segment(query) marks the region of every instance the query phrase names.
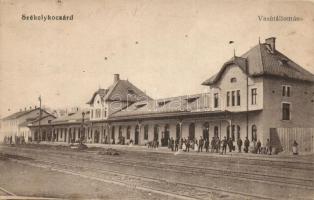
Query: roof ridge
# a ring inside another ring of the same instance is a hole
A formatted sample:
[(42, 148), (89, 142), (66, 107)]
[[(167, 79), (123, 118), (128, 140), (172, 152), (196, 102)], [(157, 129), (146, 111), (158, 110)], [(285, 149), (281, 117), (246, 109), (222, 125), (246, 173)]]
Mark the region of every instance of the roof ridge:
[(266, 72), (265, 71), (263, 58), (261, 49), (261, 45), (263, 44), (259, 43), (258, 46), (260, 54), (259, 52), (259, 54), (261, 61), (262, 69), (262, 73)]
[(115, 82), (110, 86), (109, 85), (110, 90), (109, 88), (108, 91), (104, 98), (105, 101), (109, 99), (110, 98), (112, 93), (113, 93), (113, 91), (121, 80), (119, 80)]

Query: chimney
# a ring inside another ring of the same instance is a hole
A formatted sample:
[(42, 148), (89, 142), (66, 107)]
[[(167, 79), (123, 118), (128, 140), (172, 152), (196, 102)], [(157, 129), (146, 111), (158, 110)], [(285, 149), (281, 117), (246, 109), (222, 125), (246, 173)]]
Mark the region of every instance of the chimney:
[(276, 38), (274, 37), (269, 37), (271, 38), (267, 38), (265, 41), (265, 43), (269, 45), (270, 47), (271, 53), (274, 53), (276, 49), (275, 46), (275, 42)]
[(118, 82), (120, 80), (119, 75), (120, 74), (114, 74), (114, 83)]

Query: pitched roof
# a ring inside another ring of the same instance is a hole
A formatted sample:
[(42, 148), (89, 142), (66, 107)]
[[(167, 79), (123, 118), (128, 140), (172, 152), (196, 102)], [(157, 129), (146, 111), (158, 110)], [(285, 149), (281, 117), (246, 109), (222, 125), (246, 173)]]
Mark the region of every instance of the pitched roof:
[[(2, 119), (3, 120), (9, 120), (16, 119), (30, 113), (34, 111), (39, 110), (39, 108), (35, 108), (30, 110), (25, 110), (14, 113)], [(47, 110), (41, 109), (43, 113), (46, 113), (48, 115), (52, 115), (46, 111)]]
[(148, 99), (146, 100), (151, 100), (151, 98), (142, 91), (135, 86), (130, 82), (127, 80), (118, 80), (106, 89), (100, 89), (94, 93), (91, 99), (86, 103), (88, 104), (92, 104), (97, 94), (99, 94), (103, 102), (104, 101), (121, 101), (133, 103), (134, 102), (143, 100)]
[(280, 52), (276, 50), (272, 53), (269, 45), (265, 43), (262, 43), (255, 46), (245, 53), (239, 57), (234, 57), (225, 63), (222, 67), (219, 72), (203, 82), (202, 85), (211, 85), (216, 83), (221, 77), (227, 66), (231, 64), (237, 64), (245, 73), (247, 68), (247, 74), (251, 76), (259, 76), (268, 75), (305, 81), (314, 82), (314, 75), (297, 64), (286, 56)]
[(209, 109), (208, 100), (208, 94), (204, 93), (202, 94), (188, 95), (161, 99), (144, 101), (140, 101), (133, 104), (122, 110), (112, 114), (109, 119), (122, 116), (130, 116), (150, 114), (164, 113), (183, 112), (195, 112), (206, 111)]
[(104, 98), (108, 91), (108, 89), (99, 89), (95, 92), (94, 93), (92, 97), (87, 103), (88, 104), (92, 104), (93, 103), (96, 96), (97, 95), (99, 94), (102, 100), (104, 100)]
[(82, 112), (86, 113), (85, 114), (84, 119), (86, 121), (88, 118), (89, 120), (89, 114), (90, 114), (89, 110), (85, 109), (86, 110), (80, 110), (74, 113), (71, 113), (67, 115), (57, 118), (53, 120), (52, 121), (53, 125), (55, 123), (68, 122), (72, 122), (81, 121), (82, 119)]
[(56, 118), (55, 116), (51, 115), (48, 115), (44, 116), (40, 118), (39, 117), (39, 116), (35, 118), (31, 118), (25, 119), (27, 120), (19, 124), (20, 127), (26, 126), (35, 122), (39, 122), (37, 121), (42, 120), (48, 117), (51, 117)]

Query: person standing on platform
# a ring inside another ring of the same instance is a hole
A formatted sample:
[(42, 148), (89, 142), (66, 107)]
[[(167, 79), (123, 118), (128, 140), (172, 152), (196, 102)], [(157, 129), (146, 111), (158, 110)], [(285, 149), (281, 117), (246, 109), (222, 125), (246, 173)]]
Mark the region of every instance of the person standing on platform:
[(202, 137), (202, 135), (199, 140), (198, 152), (202, 152), (204, 143), (204, 141)]
[(292, 146), (293, 155), (298, 155), (298, 144), (295, 139)]
[(266, 146), (266, 154), (272, 155), (271, 154), (271, 146), (270, 141), (271, 140), (267, 139)]
[(199, 152), (198, 144), (198, 140), (196, 138), (194, 141), (194, 151), (198, 151)]
[(178, 137), (175, 141), (175, 151), (178, 151), (179, 141)]
[(205, 141), (205, 146), (206, 152), (209, 152), (209, 138), (206, 138)]
[(249, 145), (250, 143), (247, 136), (244, 143), (244, 149), (245, 153), (248, 153)]
[(215, 149), (215, 139), (216, 138), (212, 137), (211, 144), (211, 152), (213, 153)]
[(190, 146), (190, 140), (188, 138), (186, 141), (186, 151), (189, 152)]
[(261, 152), (261, 143), (259, 139), (256, 146), (256, 153), (260, 154)]
[(174, 141), (173, 137), (171, 137), (170, 142), (171, 151), (174, 151)]
[(226, 151), (228, 142), (225, 136), (224, 139), (222, 141), (222, 154), (225, 153), (226, 155)]
[(233, 148), (233, 141), (231, 137), (228, 139), (228, 144), (229, 152), (232, 152)]
[(241, 138), (239, 137), (237, 141), (238, 151), (240, 154), (242, 150), (242, 143), (243, 143)]

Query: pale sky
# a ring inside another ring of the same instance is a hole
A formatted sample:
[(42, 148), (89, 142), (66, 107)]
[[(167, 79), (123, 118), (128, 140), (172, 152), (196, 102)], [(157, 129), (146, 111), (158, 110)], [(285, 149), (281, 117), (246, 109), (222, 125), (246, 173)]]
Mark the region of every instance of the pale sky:
[[(314, 73), (314, 4), (310, 2), (290, 1), (233, 1), (219, 0), (215, 1), (201, 0), (127, 0), (94, 0), (90, 1), (76, 0), (64, 0), (60, 3), (56, 0), (13, 0), (0, 0), (0, 113), (2, 117), (25, 107), (38, 105), (38, 95), (42, 96), (43, 104), (52, 108), (59, 107), (84, 106), (96, 89), (109, 87), (113, 80), (113, 74), (119, 73), (121, 78), (128, 80), (154, 98), (159, 98), (204, 92), (207, 88), (200, 84), (219, 70), (223, 63), (233, 55), (233, 46), (236, 48), (236, 54), (240, 55), (258, 43), (258, 37), (263, 43), (266, 37), (277, 37), (276, 48), (309, 71)], [(25, 21), (21, 19), (22, 14), (51, 15), (74, 15), (74, 21)], [(304, 21), (290, 22), (267, 22), (259, 21), (258, 16), (270, 16), (273, 15), (302, 17)], [(235, 41), (234, 46), (228, 44), (229, 40)]]

